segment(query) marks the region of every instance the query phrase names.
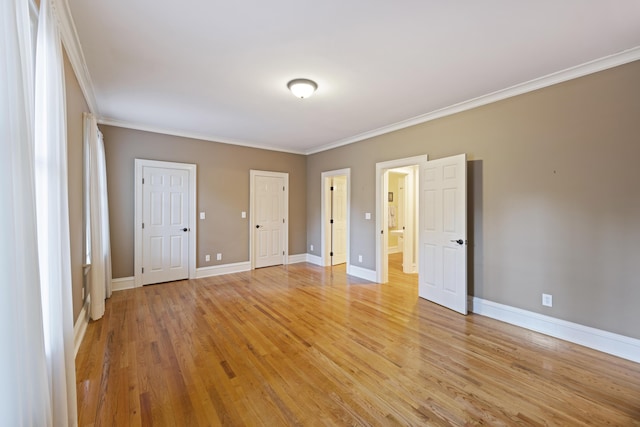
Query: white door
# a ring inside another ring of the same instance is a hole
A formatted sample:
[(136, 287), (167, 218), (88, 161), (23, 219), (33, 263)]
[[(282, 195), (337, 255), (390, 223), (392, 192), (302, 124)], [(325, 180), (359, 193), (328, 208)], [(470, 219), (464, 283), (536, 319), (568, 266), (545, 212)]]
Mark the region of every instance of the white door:
[(420, 232), (419, 239), (420, 247), (419, 296), (466, 315), (467, 311), (467, 274), (466, 269), (467, 247), (466, 224), (466, 153), (455, 156), (426, 162), (420, 174), (420, 210), (421, 216), (419, 222)]
[(341, 264), (346, 262), (347, 218), (347, 188), (346, 177), (342, 176), (337, 176), (333, 178), (332, 204), (333, 234), (332, 240), (333, 244), (333, 265)]
[(254, 178), (254, 210), (253, 214), (254, 232), (254, 264), (255, 268), (284, 264), (286, 227), (285, 210), (285, 179), (281, 176), (260, 175), (256, 174)]
[(189, 201), (189, 170), (152, 167), (143, 166), (142, 201), (142, 285), (185, 279), (189, 276)]

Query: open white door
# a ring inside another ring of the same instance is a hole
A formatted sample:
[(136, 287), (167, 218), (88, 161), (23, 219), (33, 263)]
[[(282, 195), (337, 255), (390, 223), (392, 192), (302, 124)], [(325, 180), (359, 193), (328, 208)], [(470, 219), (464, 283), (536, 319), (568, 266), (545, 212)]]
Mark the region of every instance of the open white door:
[(420, 173), (420, 214), (419, 255), (421, 259), (419, 263), (419, 296), (466, 315), (467, 311), (467, 271), (466, 267), (467, 249), (466, 220), (466, 153), (455, 156), (429, 161), (423, 167)]
[(347, 183), (346, 176), (337, 176), (333, 178), (332, 205), (333, 235), (332, 237), (333, 255), (333, 265), (342, 264), (346, 262), (347, 220)]

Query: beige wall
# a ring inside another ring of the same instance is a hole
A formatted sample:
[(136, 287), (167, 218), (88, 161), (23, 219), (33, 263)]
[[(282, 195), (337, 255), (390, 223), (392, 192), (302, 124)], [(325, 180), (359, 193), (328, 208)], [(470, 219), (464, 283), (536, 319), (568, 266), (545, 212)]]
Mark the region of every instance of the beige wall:
[[(249, 170), (254, 169), (289, 173), (289, 255), (306, 253), (306, 156), (231, 145), (140, 131), (104, 125), (100, 125), (104, 138), (106, 156), (111, 232), (113, 278), (134, 276), (134, 158), (197, 164), (197, 212), (206, 211), (206, 220), (198, 220), (197, 241), (197, 267), (249, 261), (249, 218), (241, 219), (241, 211), (249, 212)], [(215, 261), (215, 253), (223, 253), (223, 261)], [(211, 262), (205, 262), (205, 254), (211, 254)]]
[(64, 58), (64, 65), (66, 96), (67, 122), (68, 176), (69, 208), (71, 259), (72, 287), (73, 311), (74, 319), (78, 318), (83, 305), (82, 295), (84, 254), (83, 233), (83, 122), (82, 113), (90, 111), (65, 51)]
[[(364, 212), (375, 214), (375, 163), (422, 154), (434, 159), (467, 152), (469, 179), (469, 294), (485, 299), (640, 339), (640, 256), (640, 61), (471, 110), (311, 156), (307, 160), (307, 244), (320, 249), (320, 175), (324, 171), (350, 167), (352, 181), (351, 264), (375, 270), (375, 218), (364, 220)], [(554, 307), (541, 307), (542, 292), (553, 294)], [(363, 264), (357, 262), (359, 253), (364, 256)]]

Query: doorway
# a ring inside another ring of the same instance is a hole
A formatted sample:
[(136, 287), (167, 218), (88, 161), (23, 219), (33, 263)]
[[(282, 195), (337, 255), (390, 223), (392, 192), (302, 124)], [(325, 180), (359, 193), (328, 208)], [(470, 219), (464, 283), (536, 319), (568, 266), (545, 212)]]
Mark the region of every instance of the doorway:
[[(389, 242), (396, 243), (395, 248), (402, 251), (402, 273), (407, 274), (416, 273), (418, 264), (418, 249), (417, 240), (419, 209), (418, 183), (420, 167), (426, 163), (427, 155), (376, 163), (376, 230), (379, 230), (379, 237), (376, 242), (376, 280), (380, 283), (387, 283), (389, 279)], [(393, 183), (390, 189), (390, 176)], [(401, 248), (397, 247), (398, 242), (402, 244)]]
[(278, 265), (287, 264), (288, 250), (288, 173), (250, 170), (250, 260), (252, 269)]
[(180, 163), (135, 159), (135, 218), (134, 253), (134, 286), (138, 287), (148, 284), (159, 283), (195, 277), (196, 267), (196, 223), (195, 219), (196, 209), (196, 165)]
[(321, 207), (322, 265), (327, 266), (337, 265), (346, 263), (347, 270), (350, 263), (349, 250), (350, 210), (350, 168), (324, 172), (321, 176)]

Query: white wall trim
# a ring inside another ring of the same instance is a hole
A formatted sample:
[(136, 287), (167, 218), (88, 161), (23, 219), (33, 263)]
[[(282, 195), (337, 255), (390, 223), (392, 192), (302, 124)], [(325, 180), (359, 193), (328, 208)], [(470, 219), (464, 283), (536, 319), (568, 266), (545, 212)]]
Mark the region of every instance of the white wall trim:
[(350, 265), (347, 271), (347, 274), (353, 276), (373, 282), (376, 282), (376, 271), (363, 268), (358, 266)]
[(629, 63), (640, 59), (640, 45), (627, 50), (544, 76), (468, 100), (386, 126), (356, 135), (305, 151), (307, 155), (318, 153), (350, 144), (437, 119), (513, 97), (591, 74)]
[(324, 266), (322, 257), (312, 254), (307, 253), (306, 256), (306, 262), (319, 266)]
[(79, 348), (84, 338), (87, 328), (89, 321), (89, 316), (88, 312), (89, 300), (87, 299), (75, 323), (74, 328), (74, 357), (78, 355)]
[(99, 111), (94, 92), (92, 82), (81, 47), (75, 24), (67, 0), (54, 0), (53, 5), (58, 20), (61, 37), (63, 43), (73, 70), (91, 113), (99, 117)]
[(209, 135), (192, 132), (188, 132), (149, 125), (142, 124), (109, 118), (105, 117), (101, 117), (97, 123), (111, 126), (147, 132), (155, 133), (205, 141), (238, 146), (296, 154), (305, 155), (306, 153), (300, 150), (286, 149), (265, 144), (257, 144), (246, 141), (222, 137), (222, 136)]
[(548, 316), (474, 297), (469, 297), (471, 310), (473, 313), (488, 317), (574, 343), (635, 362), (640, 364), (640, 340), (578, 324)]
[(288, 258), (288, 264), (300, 263), (307, 262), (307, 254), (297, 254), (295, 255), (290, 255)]
[(129, 277), (118, 278), (112, 279), (112, 283), (111, 287), (112, 291), (119, 291), (124, 290), (131, 289), (135, 288), (135, 280), (133, 276)]
[(246, 262), (242, 262), (227, 264), (212, 266), (197, 268), (195, 279), (222, 275), (243, 272), (251, 270), (251, 265), (248, 261)]

